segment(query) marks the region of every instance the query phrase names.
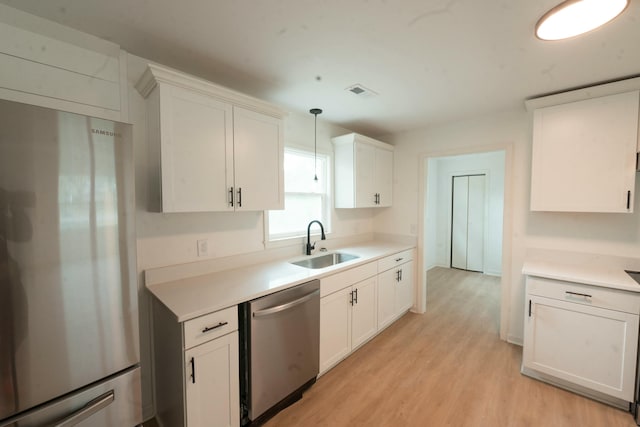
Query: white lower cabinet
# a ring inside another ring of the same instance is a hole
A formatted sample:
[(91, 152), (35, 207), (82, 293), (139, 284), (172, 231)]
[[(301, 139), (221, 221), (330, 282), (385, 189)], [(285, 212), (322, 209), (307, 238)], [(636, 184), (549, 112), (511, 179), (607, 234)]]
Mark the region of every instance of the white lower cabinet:
[(412, 259), (414, 250), (407, 250), (321, 279), (320, 324), (320, 374), (324, 373), (345, 358), (360, 346), (376, 335), (381, 329), (390, 324), (412, 307), (413, 303), (415, 274)]
[(527, 287), (522, 371), (526, 374), (545, 380), (621, 407), (634, 400), (634, 394), (640, 306), (640, 295), (617, 290), (527, 276)]
[(240, 423), (238, 316), (236, 306), (195, 318), (182, 323), (177, 322), (173, 313), (158, 301), (154, 300), (153, 312), (155, 385), (156, 389), (156, 416), (161, 426), (182, 427), (238, 427)]
[(351, 293), (351, 287), (348, 287), (320, 299), (320, 373), (324, 372), (337, 363), (349, 354), (351, 350), (351, 322), (352, 318), (349, 300)]
[(186, 404), (186, 412), (187, 426), (192, 427), (203, 426), (230, 427), (239, 425), (239, 386), (238, 379), (239, 365), (238, 342), (238, 331), (226, 335), (190, 349), (185, 352), (186, 370), (185, 374)]
[(395, 302), (395, 307), (396, 315), (399, 316), (403, 314), (413, 306), (414, 294), (414, 265), (413, 261), (409, 261), (401, 266), (400, 271), (400, 280), (396, 283)]
[(378, 261), (379, 278), (378, 291), (379, 295), (378, 300), (378, 328), (382, 329), (391, 323), (412, 307), (413, 303), (414, 287), (414, 265), (412, 259), (412, 251), (406, 251), (382, 259)]
[(377, 296), (377, 277), (372, 277), (323, 297), (320, 302), (320, 373), (323, 373), (347, 356), (355, 349), (377, 333), (377, 312), (376, 308)]
[(353, 291), (352, 318), (352, 349), (355, 349), (377, 333), (377, 278), (374, 277), (357, 284), (352, 287)]

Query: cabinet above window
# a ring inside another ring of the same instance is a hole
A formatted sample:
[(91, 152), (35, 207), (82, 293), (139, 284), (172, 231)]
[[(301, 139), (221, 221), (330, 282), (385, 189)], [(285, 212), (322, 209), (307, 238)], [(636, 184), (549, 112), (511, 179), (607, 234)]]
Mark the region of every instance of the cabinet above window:
[(283, 166), (284, 150), (283, 122), (284, 112), (269, 104), (231, 91), (208, 82), (168, 69), (151, 64), (136, 86), (139, 92), (147, 99), (148, 135), (151, 155), (160, 162), (161, 212), (253, 211), (284, 208)]
[(533, 132), (531, 190), (531, 211), (580, 212), (633, 212), (638, 144), (639, 90), (633, 90), (620, 93), (604, 94), (607, 85), (570, 92), (527, 101), (528, 108), (533, 109)]

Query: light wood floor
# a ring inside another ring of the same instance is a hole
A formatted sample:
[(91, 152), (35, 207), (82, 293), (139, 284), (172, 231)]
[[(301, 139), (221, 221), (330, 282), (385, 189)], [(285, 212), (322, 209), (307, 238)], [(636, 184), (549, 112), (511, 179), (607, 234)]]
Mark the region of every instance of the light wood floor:
[(632, 416), (628, 413), (520, 375), (521, 347), (499, 340), (499, 279), (480, 274), (435, 267), (428, 274), (428, 299), (427, 312), (424, 316), (409, 313), (318, 380), (300, 401), (280, 413), (267, 423), (266, 427), (291, 426), (496, 426), (573, 426), (590, 427), (635, 426)]

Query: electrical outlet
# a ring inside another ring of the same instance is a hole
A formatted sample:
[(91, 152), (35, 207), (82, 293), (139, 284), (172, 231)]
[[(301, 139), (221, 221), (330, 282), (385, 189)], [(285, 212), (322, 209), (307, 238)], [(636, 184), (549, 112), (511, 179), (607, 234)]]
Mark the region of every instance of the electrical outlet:
[(200, 239), (198, 240), (197, 241), (197, 253), (198, 257), (204, 257), (208, 256), (209, 251), (208, 250), (208, 239)]
[(415, 235), (416, 235), (418, 231), (417, 229), (417, 225), (415, 224), (411, 224), (410, 227), (410, 234)]

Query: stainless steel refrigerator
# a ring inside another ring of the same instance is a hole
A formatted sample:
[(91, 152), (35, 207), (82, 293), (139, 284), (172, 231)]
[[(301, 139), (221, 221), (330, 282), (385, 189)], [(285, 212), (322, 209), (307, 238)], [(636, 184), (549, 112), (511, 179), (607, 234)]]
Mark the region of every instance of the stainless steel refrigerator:
[(57, 426), (126, 427), (141, 424), (138, 318), (135, 254), (133, 159), (130, 125), (6, 101), (0, 101), (0, 427)]

